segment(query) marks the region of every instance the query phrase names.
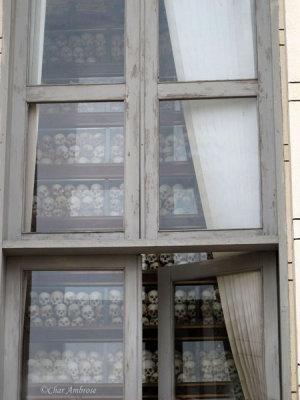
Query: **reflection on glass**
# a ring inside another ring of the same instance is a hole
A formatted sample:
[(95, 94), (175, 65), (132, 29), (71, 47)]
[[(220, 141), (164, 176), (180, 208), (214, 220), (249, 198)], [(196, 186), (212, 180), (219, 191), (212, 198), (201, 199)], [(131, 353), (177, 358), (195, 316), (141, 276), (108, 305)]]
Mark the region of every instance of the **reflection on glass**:
[(78, 104), (44, 104), (38, 106), (38, 132), (30, 132), (31, 139), (30, 158), (36, 151), (36, 166), (32, 165), (28, 184), (30, 188), (35, 188), (32, 203), (32, 231), (43, 232), (94, 229), (92, 230), (113, 229), (122, 229), (123, 202), (124, 150), (124, 116), (123, 103), (80, 103)]
[(256, 78), (255, 9), (255, 4), (254, 0), (237, 1), (233, 0), (221, 0), (217, 1), (205, 0), (160, 0), (159, 36), (160, 58), (160, 81), (185, 81), (208, 80), (251, 79)]
[(24, 334), (23, 369), (23, 385), (22, 396), (23, 400), (35, 397), (46, 399), (53, 395), (65, 397), (69, 390), (69, 398), (80, 399), (90, 396), (105, 398), (113, 395), (119, 399), (123, 398), (123, 273), (119, 271), (111, 272), (61, 272), (38, 271), (27, 274), (27, 295), (25, 315)]
[(174, 368), (176, 387), (176, 399), (193, 398), (211, 398), (215, 396), (219, 398), (230, 398), (236, 400), (244, 399), (242, 390), (227, 335), (217, 283), (213, 280), (192, 283), (182, 285), (176, 284), (174, 288), (175, 347), (174, 360)]
[(30, 84), (63, 84), (86, 83), (107, 83), (122, 82), (124, 78), (124, 0), (32, 0), (31, 19), (31, 53)]
[(168, 101), (160, 101), (160, 229), (165, 230), (192, 229), (232, 229), (257, 228), (261, 226), (259, 141), (256, 99), (223, 99)]

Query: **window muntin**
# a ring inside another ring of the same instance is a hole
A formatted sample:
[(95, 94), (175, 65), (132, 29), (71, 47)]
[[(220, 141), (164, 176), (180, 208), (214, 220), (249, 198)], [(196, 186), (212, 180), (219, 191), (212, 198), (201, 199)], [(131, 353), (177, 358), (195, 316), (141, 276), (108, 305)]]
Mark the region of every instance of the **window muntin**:
[(160, 13), (159, 17), (160, 35), (159, 39), (160, 47), (160, 81), (187, 81), (210, 80), (253, 79), (257, 77), (256, 66), (256, 42), (255, 23), (255, 0), (249, 0), (241, 2), (223, 0), (214, 3), (209, 0), (160, 0)]
[(255, 98), (238, 98), (234, 99), (223, 99), (160, 101), (160, 230), (172, 229), (176, 230), (197, 229), (232, 229), (261, 228), (260, 156), (259, 145), (257, 103)]
[(31, 0), (31, 38), (29, 83), (34, 85), (41, 84), (65, 84), (88, 83), (118, 83), (124, 81), (124, 22), (125, 0), (96, 0), (92, 1), (68, 0)]
[[(50, 395), (58, 395), (79, 398), (92, 395), (104, 398), (112, 395), (123, 399), (123, 330), (124, 272), (104, 270), (102, 271), (33, 271), (27, 273), (27, 298), (25, 311), (23, 365), (23, 381), (22, 400), (28, 399), (35, 395), (46, 398)], [(79, 391), (80, 387), (84, 388), (83, 392)]]
[(104, 102), (100, 103), (65, 103), (43, 104), (36, 106), (35, 116), (38, 120), (38, 128), (36, 123), (32, 122), (28, 150), (30, 158), (36, 153), (36, 165), (29, 168), (27, 176), (28, 194), (26, 209), (26, 228), (34, 232), (50, 232), (96, 230), (122, 230), (123, 226), (124, 159), (124, 107), (123, 102)]

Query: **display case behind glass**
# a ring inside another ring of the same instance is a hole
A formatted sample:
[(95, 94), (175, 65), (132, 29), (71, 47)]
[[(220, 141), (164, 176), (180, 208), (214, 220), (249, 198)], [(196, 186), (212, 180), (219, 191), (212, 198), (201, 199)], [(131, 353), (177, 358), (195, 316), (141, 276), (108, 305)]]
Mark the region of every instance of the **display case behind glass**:
[(123, 287), (124, 277), (122, 271), (79, 271), (75, 272), (63, 271), (35, 271), (27, 273), (27, 292), (24, 328), (23, 367), (23, 382), (22, 399), (44, 399), (56, 396), (55, 398), (78, 399), (92, 398), (103, 399), (123, 399)]

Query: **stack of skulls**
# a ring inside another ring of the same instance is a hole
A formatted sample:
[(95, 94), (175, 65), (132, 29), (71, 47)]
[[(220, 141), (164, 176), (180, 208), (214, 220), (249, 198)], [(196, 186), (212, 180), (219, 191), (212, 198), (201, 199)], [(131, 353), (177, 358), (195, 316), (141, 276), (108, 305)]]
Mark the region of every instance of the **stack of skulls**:
[(191, 155), (189, 149), (189, 144), (187, 134), (182, 132), (181, 135), (170, 134), (166, 135), (160, 134), (160, 162), (174, 162), (187, 161), (191, 159)]
[(177, 324), (196, 324), (199, 318), (199, 307), (197, 299), (195, 287), (191, 286), (187, 291), (183, 288), (178, 288), (175, 290), (174, 303), (174, 311), (175, 319)]
[(142, 369), (143, 367), (142, 374), (142, 382), (145, 383), (150, 383), (157, 384), (158, 382), (158, 352), (156, 349), (153, 353), (149, 350), (143, 350), (143, 358)]
[(197, 208), (195, 200), (195, 196), (194, 187), (189, 184), (184, 185), (177, 183), (172, 186), (168, 184), (161, 184), (159, 189), (160, 195), (160, 216), (173, 215), (186, 215), (197, 214)]
[(79, 384), (100, 383), (122, 383), (123, 379), (123, 351), (118, 351), (114, 353), (110, 353), (105, 357), (97, 351), (89, 351), (81, 350), (76, 353), (70, 350), (66, 350), (62, 352), (58, 350), (53, 350), (48, 353), (42, 350), (38, 350), (34, 357), (28, 360), (28, 379), (29, 383), (75, 383)]
[(187, 350), (182, 353), (175, 351), (174, 369), (177, 383), (198, 382), (199, 378), (197, 371), (195, 359), (193, 352)]
[(200, 308), (201, 312), (202, 322), (203, 325), (214, 325), (212, 324), (220, 325), (224, 325), (224, 317), (220, 298), (218, 289), (211, 290), (209, 289), (204, 289), (201, 294), (202, 304)]
[(172, 266), (174, 263), (174, 255), (170, 253), (164, 253), (160, 254), (150, 254), (142, 255), (142, 269), (145, 270), (156, 270), (160, 267), (168, 266)]
[(110, 187), (108, 200), (105, 195), (105, 190), (102, 184), (94, 183), (88, 186), (84, 184), (75, 185), (71, 184), (62, 185), (57, 183), (51, 185), (41, 184), (37, 186), (37, 194), (33, 199), (33, 207), (32, 211), (33, 217), (61, 217), (94, 216), (102, 216), (106, 215), (113, 216), (119, 216), (123, 215), (123, 196), (124, 184)]
[(63, 63), (82, 64), (91, 64), (110, 60), (117, 62), (123, 59), (124, 55), (124, 35), (121, 33), (116, 33), (109, 35), (104, 31), (96, 31), (98, 32), (71, 33), (61, 33), (49, 35), (45, 39), (44, 64), (49, 62), (59, 64)]
[[(94, 290), (90, 292), (81, 291), (77, 293), (70, 291), (64, 292), (57, 290), (50, 293), (43, 291), (39, 293), (35, 291), (31, 291), (29, 305), (27, 311), (27, 315), (30, 322), (31, 326), (39, 328), (40, 327), (52, 328), (53, 327), (87, 327), (100, 326), (107, 322), (114, 326), (118, 326), (122, 325), (122, 316), (121, 291), (116, 289), (109, 290), (110, 303), (107, 310), (105, 310), (102, 293), (98, 290)], [(108, 321), (104, 320), (106, 315)]]
[(97, 131), (86, 131), (76, 134), (72, 132), (66, 133), (58, 133), (54, 135), (45, 134), (38, 139), (37, 159), (37, 163), (46, 165), (77, 164), (100, 164), (105, 162), (116, 163), (122, 163), (124, 160), (124, 136), (122, 133), (118, 133), (111, 135), (109, 149), (106, 148), (106, 137), (105, 133)]
[(177, 265), (193, 263), (207, 260), (208, 258), (208, 253), (174, 253), (174, 264)]
[(157, 326), (158, 324), (158, 291), (154, 289), (152, 289), (146, 292), (146, 288), (144, 286), (143, 289), (142, 295), (143, 305), (143, 312), (142, 310), (143, 316), (143, 326)]

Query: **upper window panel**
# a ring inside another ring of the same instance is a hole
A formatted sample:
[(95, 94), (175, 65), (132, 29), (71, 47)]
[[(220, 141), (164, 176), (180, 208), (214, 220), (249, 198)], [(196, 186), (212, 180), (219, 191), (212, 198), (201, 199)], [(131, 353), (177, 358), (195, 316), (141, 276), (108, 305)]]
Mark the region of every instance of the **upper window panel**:
[(188, 81), (211, 80), (256, 79), (256, 46), (255, 23), (255, 9), (254, 0), (245, 0), (241, 1), (231, 0), (220, 0), (216, 1), (206, 0), (160, 0), (160, 18), (159, 22), (160, 28), (160, 81)]
[(33, 85), (44, 84), (110, 83), (124, 82), (124, 0), (31, 0), (31, 27), (30, 60), (29, 83)]

